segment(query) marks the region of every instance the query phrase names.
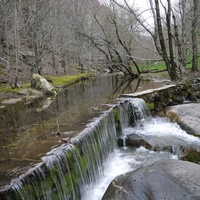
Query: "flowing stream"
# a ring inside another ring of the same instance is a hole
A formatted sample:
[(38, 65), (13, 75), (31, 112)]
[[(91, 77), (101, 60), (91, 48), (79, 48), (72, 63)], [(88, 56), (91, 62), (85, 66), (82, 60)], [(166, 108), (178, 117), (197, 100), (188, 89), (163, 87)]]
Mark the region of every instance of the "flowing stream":
[[(87, 123), (85, 128), (70, 139), (68, 143), (53, 147), (48, 153), (42, 156), (42, 162), (34, 164), (34, 167), (28, 170), (17, 178), (12, 179), (11, 184), (6, 188), (0, 191), (0, 199), (4, 200), (17, 199), (27, 199), (31, 200), (40, 199), (53, 200), (51, 199), (68, 200), (100, 200), (112, 180), (117, 176), (136, 169), (145, 165), (155, 159), (161, 158), (178, 159), (177, 153), (178, 151), (177, 144), (170, 144), (172, 147), (172, 151), (157, 151), (149, 150), (143, 147), (130, 147), (126, 146), (126, 139), (135, 135), (139, 136), (153, 143), (163, 142), (172, 140), (185, 145), (200, 145), (199, 138), (189, 135), (184, 131), (175, 123), (170, 122), (168, 118), (152, 117), (145, 103), (142, 99), (119, 99), (117, 104), (116, 102), (109, 105), (106, 110), (99, 112), (99, 115), (91, 121)], [(123, 141), (124, 146), (119, 147), (118, 143), (120, 137)]]
[[(150, 138), (174, 137), (179, 139), (188, 144), (200, 144), (199, 139), (193, 136), (188, 135), (175, 123), (170, 122), (167, 118), (161, 118), (159, 117), (153, 118), (150, 114), (145, 103), (142, 99), (134, 99), (132, 100), (124, 100), (116, 106), (113, 106), (94, 121), (88, 124), (86, 128), (76, 137), (71, 140), (70, 144), (62, 145), (60, 147), (52, 149), (47, 155), (43, 157), (44, 164), (38, 166), (26, 176), (13, 182), (11, 190), (14, 190), (12, 198), (8, 194), (5, 199), (45, 199), (74, 200), (78, 199), (85, 200), (100, 200), (112, 180), (117, 176), (138, 168), (144, 166), (153, 159), (163, 158), (174, 159), (178, 159), (177, 154), (166, 151), (154, 151), (146, 149), (142, 147), (137, 148), (124, 146), (119, 148), (117, 145), (117, 138), (120, 137), (126, 139), (127, 136), (136, 134), (145, 137)], [(134, 126), (132, 126), (132, 121), (134, 121)], [(118, 121), (118, 129), (116, 123)]]

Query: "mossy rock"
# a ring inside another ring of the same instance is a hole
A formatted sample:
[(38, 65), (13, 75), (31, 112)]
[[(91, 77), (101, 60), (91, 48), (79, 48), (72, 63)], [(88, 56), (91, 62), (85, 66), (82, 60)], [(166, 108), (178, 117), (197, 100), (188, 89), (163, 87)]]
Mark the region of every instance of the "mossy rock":
[(197, 163), (200, 164), (200, 152), (197, 150), (192, 150), (184, 157), (183, 161), (184, 160), (191, 162)]
[(153, 111), (155, 107), (154, 103), (152, 102), (148, 102), (147, 105), (151, 112), (152, 111)]

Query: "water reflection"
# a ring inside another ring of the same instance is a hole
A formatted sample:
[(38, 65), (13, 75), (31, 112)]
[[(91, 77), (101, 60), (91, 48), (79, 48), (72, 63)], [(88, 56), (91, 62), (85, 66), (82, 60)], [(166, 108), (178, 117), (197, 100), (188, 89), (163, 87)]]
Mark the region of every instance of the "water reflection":
[[(88, 122), (109, 108), (105, 104), (116, 104), (116, 99), (120, 94), (137, 92), (147, 89), (159, 87), (164, 84), (151, 81), (133, 80), (125, 80), (119, 75), (107, 75), (98, 77), (94, 80), (88, 81), (66, 89), (57, 95), (53, 101), (47, 101), (48, 105), (46, 109), (44, 109), (44, 99), (38, 99), (28, 105), (21, 103), (0, 109), (0, 181), (0, 187), (10, 182), (10, 179), (22, 173), (28, 166), (40, 161), (41, 156), (45, 154), (50, 150), (52, 146), (59, 145), (62, 137), (71, 137), (83, 129)], [(59, 128), (62, 133), (60, 136), (56, 135), (57, 127), (57, 119), (59, 123)]]

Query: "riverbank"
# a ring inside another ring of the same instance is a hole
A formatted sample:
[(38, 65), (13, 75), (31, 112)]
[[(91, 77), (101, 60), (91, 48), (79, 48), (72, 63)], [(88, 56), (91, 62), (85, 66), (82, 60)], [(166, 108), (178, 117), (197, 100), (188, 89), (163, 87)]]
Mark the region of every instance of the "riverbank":
[[(28, 103), (28, 102), (33, 100), (37, 98), (41, 98), (44, 97), (43, 92), (40, 90), (33, 88), (30, 87), (30, 84), (25, 84), (18, 88), (13, 89), (10, 85), (6, 84), (4, 84), (4, 85), (0, 87), (0, 103), (3, 105), (9, 105), (14, 104), (20, 102)], [(63, 88), (65, 88), (92, 78), (95, 76), (94, 73), (79, 73), (81, 74), (73, 75), (51, 76), (47, 76), (46, 79), (56, 88), (54, 89), (58, 91), (61, 90)]]
[[(36, 98), (37, 94), (39, 99), (41, 96), (40, 90), (39, 92), (35, 91), (35, 89), (30, 87), (30, 83), (22, 82), (25, 80), (23, 76), (19, 82), (24, 83), (19, 86), (19, 88), (12, 89), (10, 85), (9, 84), (5, 84), (6, 81), (2, 81), (5, 83), (1, 84), (0, 85), (0, 101), (12, 99), (10, 102), (12, 103), (16, 102), (14, 100), (15, 98), (17, 103), (21, 98), (27, 99), (26, 98), (26, 96), (32, 97), (30, 94), (32, 94), (33, 92), (33, 98)], [(70, 70), (68, 74), (69, 75), (64, 75), (63, 73), (58, 76), (56, 76), (52, 71), (52, 75), (43, 76), (58, 89), (65, 87), (65, 88), (75, 84), (81, 81), (84, 81), (92, 78), (96, 76), (94, 72), (82, 73), (78, 73), (77, 71), (71, 70)], [(198, 78), (200, 79), (200, 72), (193, 72), (189, 71), (188, 70), (187, 75), (183, 75), (181, 79), (177, 82), (172, 82), (170, 81), (168, 76), (164, 76), (161, 74), (154, 73), (142, 74), (140, 78), (140, 79), (145, 80), (152, 80), (157, 82), (161, 82), (164, 81), (168, 84), (181, 84), (187, 82), (187, 83), (191, 83), (195, 81), (197, 82)]]

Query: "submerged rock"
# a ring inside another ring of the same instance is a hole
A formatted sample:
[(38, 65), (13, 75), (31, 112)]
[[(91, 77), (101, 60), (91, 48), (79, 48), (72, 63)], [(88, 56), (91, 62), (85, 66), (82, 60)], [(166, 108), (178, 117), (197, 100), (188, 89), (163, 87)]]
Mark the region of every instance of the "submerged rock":
[(184, 161), (175, 160), (169, 159), (161, 159), (148, 166), (143, 167), (136, 170), (120, 176), (114, 179), (111, 183), (104, 195), (102, 200), (139, 200), (150, 199), (159, 200), (167, 199), (174, 200), (172, 199), (191, 200), (195, 200), (199, 199), (200, 195), (200, 187), (199, 183), (200, 177), (200, 166), (196, 164)]

